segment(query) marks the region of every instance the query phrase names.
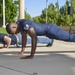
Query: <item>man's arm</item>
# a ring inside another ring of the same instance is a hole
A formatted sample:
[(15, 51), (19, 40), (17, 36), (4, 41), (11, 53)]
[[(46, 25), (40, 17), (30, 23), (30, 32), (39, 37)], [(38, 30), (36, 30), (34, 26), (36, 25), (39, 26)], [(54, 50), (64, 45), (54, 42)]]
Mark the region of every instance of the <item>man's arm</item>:
[(32, 43), (31, 48), (31, 56), (30, 54), (31, 58), (33, 58), (35, 53), (37, 42), (37, 37), (35, 32), (33, 28), (31, 28), (28, 32), (29, 36), (30, 35)]
[(4, 41), (5, 41), (7, 46), (5, 47), (8, 48), (9, 48), (9, 47), (11, 43), (11, 38), (7, 37), (9, 36), (4, 36)]
[(32, 43), (31, 48), (31, 55), (30, 56), (22, 57), (22, 59), (31, 59), (35, 56), (34, 55), (36, 49), (37, 41), (37, 37), (35, 32), (33, 28), (30, 28), (28, 31), (29, 36), (30, 35)]
[(27, 39), (27, 35), (25, 33), (21, 32), (22, 36), (22, 49), (20, 54), (24, 54), (24, 50), (26, 46)]

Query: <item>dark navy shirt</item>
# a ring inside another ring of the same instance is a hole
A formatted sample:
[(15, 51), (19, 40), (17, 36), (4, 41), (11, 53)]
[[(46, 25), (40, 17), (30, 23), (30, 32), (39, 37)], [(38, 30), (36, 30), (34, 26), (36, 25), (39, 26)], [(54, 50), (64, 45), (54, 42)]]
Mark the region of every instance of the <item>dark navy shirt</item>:
[(17, 44), (17, 39), (15, 35), (9, 35), (9, 38), (11, 38), (11, 44)]
[(0, 42), (4, 44), (6, 42), (4, 40), (4, 36), (8, 36), (5, 34), (1, 34), (0, 32)]
[(46, 35), (46, 29), (47, 25), (45, 24), (40, 24), (33, 22), (29, 20), (24, 19), (20, 19), (22, 20), (19, 20), (16, 22), (20, 28), (22, 32), (27, 33), (30, 28), (34, 28), (34, 29), (36, 33), (36, 35), (40, 36), (45, 35)]
[(4, 42), (4, 37), (7, 36), (10, 38), (11, 38), (11, 44), (16, 44), (17, 43), (17, 39), (15, 35), (9, 35), (9, 36), (5, 34), (1, 34), (0, 32), (0, 42), (4, 44), (6, 44), (5, 40)]

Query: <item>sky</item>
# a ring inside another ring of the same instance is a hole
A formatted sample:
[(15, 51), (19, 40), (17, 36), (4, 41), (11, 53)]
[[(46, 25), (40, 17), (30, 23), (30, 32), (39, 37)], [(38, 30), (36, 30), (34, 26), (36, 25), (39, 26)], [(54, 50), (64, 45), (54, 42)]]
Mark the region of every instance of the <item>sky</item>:
[[(27, 13), (30, 14), (31, 17), (35, 17), (41, 15), (43, 9), (46, 8), (46, 0), (24, 0), (25, 2), (24, 3), (24, 7)], [(64, 5), (66, 1), (67, 0), (58, 0), (59, 3), (59, 5), (60, 7)], [(47, 6), (51, 3), (55, 4), (57, 1), (57, 0), (48, 0), (47, 2)]]

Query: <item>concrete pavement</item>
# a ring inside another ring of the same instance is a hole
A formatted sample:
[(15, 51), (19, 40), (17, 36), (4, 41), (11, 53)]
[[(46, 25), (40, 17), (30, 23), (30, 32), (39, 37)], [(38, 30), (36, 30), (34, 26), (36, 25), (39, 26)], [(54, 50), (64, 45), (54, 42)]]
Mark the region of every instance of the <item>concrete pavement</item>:
[[(20, 52), (21, 49), (20, 48), (16, 48), (13, 46), (7, 50), (0, 50), (0, 75), (75, 75), (75, 43), (66, 42), (60, 41), (55, 40), (53, 46), (51, 47), (45, 47), (45, 44), (38, 44), (37, 49), (35, 55), (33, 59), (27, 59), (25, 60), (19, 59), (24, 56), (14, 56), (11, 54), (18, 52)], [(23, 55), (25, 56), (30, 54), (30, 52), (31, 46), (29, 45), (28, 44), (25, 51), (27, 52)], [(38, 74), (35, 74), (36, 73)]]

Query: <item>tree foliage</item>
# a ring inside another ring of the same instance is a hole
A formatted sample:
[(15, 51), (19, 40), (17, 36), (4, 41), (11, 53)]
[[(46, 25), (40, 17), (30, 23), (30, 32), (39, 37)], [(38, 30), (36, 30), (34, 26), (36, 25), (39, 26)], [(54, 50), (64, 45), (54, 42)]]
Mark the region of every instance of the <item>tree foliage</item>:
[[(41, 14), (38, 16), (31, 18), (31, 17), (25, 10), (25, 19), (33, 20), (35, 22), (42, 23), (46, 23), (46, 9), (47, 11), (47, 22), (50, 23), (56, 24), (60, 26), (61, 25), (62, 26), (67, 25), (71, 25), (69, 24), (74, 25), (75, 25), (75, 0), (66, 0), (65, 4), (64, 5), (64, 6), (59, 7), (59, 2), (58, 1), (54, 4), (51, 3), (49, 4), (47, 9), (45, 8), (43, 9)], [(5, 0), (5, 16), (6, 22), (12, 22), (17, 21), (15, 19), (18, 15), (18, 1), (15, 0), (13, 3), (13, 0)], [(3, 17), (3, 11), (2, 13), (3, 9), (3, 0), (0, 0), (0, 19), (4, 18)], [(73, 8), (73, 14), (71, 15), (68, 14), (68, 7), (70, 4)]]
[[(51, 23), (56, 24), (60, 26), (61, 25), (62, 26), (67, 25), (71, 25), (69, 24), (75, 25), (75, 0), (68, 0), (70, 1), (66, 0), (65, 5), (59, 8), (59, 4), (58, 0), (55, 4), (55, 5), (51, 3), (49, 5), (47, 9), (47, 19), (48, 23)], [(45, 7), (43, 11), (42, 9), (42, 14), (41, 15), (34, 18), (32, 19), (36, 22), (42, 23), (46, 23), (46, 9)], [(73, 12), (74, 10), (73, 15), (69, 15), (68, 12), (68, 7), (70, 4), (73, 8)]]
[(32, 20), (31, 16), (25, 11), (25, 19)]
[(15, 17), (17, 16), (17, 12), (18, 8), (15, 4), (15, 3), (11, 1), (13, 0), (5, 0), (6, 5), (5, 9), (6, 7), (5, 15), (6, 13), (6, 18), (7, 22), (10, 22), (15, 21)]
[[(17, 12), (18, 8), (16, 4), (14, 4), (16, 3), (12, 1), (14, 0), (5, 0), (5, 18), (6, 22), (14, 22), (15, 20), (16, 15), (17, 17)], [(3, 9), (3, 0), (0, 0), (0, 19), (4, 18), (3, 17), (3, 11), (2, 13)]]

